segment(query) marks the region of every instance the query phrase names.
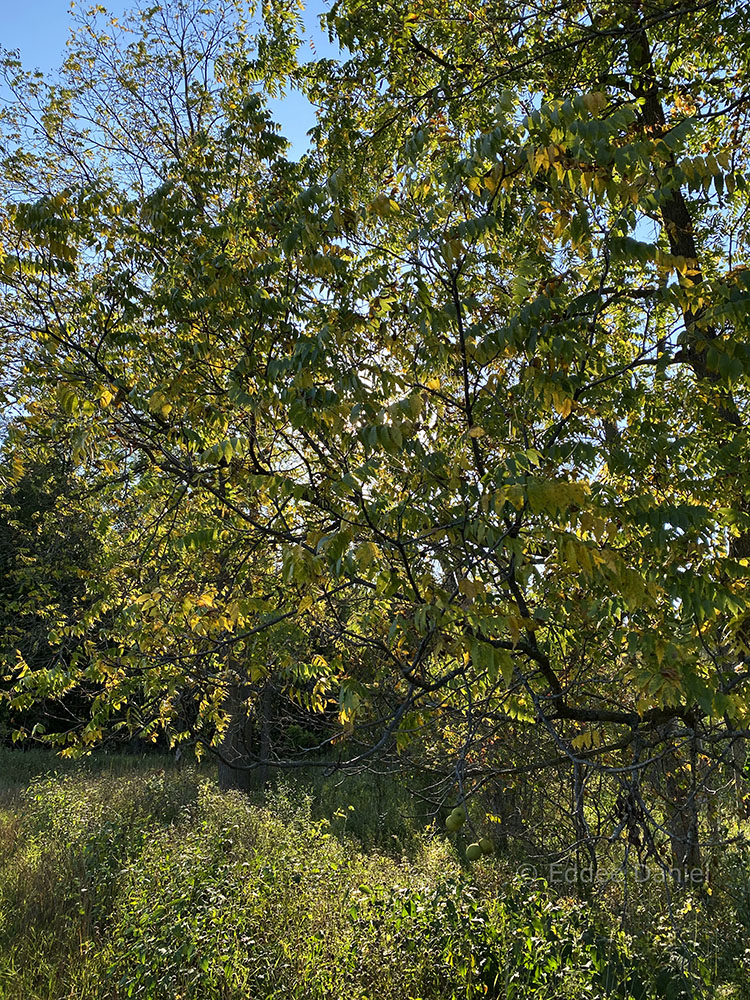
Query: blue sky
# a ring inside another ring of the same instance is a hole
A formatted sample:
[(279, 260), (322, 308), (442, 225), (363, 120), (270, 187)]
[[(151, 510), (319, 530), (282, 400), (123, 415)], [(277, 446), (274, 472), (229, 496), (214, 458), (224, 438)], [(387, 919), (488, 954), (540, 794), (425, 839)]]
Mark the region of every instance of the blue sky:
[[(5, 3), (0, 28), (0, 45), (7, 49), (19, 49), (23, 63), (29, 68), (37, 68), (46, 73), (53, 72), (62, 59), (70, 26), (70, 5), (68, 0), (18, 0)], [(306, 132), (315, 124), (314, 110), (300, 94), (292, 94), (283, 101), (269, 102), (285, 136), (291, 140), (294, 154), (300, 154), (307, 145)], [(318, 56), (335, 56), (336, 50), (321, 32), (318, 23), (318, 16), (324, 8), (324, 0), (312, 0), (304, 15), (307, 39), (312, 41)], [(126, 0), (103, 0), (103, 4), (116, 17), (135, 4)], [(88, 3), (78, 3), (80, 9)]]

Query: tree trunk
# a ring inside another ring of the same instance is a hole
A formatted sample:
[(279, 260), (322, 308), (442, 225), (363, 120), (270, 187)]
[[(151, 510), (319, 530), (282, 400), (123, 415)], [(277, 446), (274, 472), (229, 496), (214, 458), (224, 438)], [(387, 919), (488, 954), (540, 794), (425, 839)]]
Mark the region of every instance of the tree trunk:
[(256, 774), (257, 787), (262, 790), (269, 779), (272, 766), (270, 760), (272, 742), (271, 738), (274, 702), (274, 687), (269, 679), (263, 688), (260, 701), (260, 709), (259, 728), (260, 732), (258, 768)]
[(230, 722), (220, 749), (218, 781), (222, 790), (234, 789), (244, 791), (263, 790), (271, 774), (272, 733), (275, 698), (274, 684), (269, 679), (262, 688), (258, 702), (255, 721), (249, 717), (245, 701), (247, 694), (247, 685), (233, 684), (225, 701), (225, 709), (230, 713)]
[(248, 792), (252, 789), (252, 772), (249, 768), (250, 761), (247, 742), (248, 730), (247, 712), (244, 703), (242, 685), (234, 684), (230, 687), (225, 704), (226, 709), (231, 717), (221, 745), (218, 770), (219, 787), (223, 790), (233, 789)]
[(689, 881), (691, 871), (703, 868), (699, 840), (699, 821), (697, 795), (698, 788), (695, 758), (688, 764), (673, 742), (673, 725), (670, 724), (665, 735), (668, 744), (663, 763), (664, 773), (664, 784), (668, 809), (667, 828), (671, 847), (673, 875), (677, 882)]

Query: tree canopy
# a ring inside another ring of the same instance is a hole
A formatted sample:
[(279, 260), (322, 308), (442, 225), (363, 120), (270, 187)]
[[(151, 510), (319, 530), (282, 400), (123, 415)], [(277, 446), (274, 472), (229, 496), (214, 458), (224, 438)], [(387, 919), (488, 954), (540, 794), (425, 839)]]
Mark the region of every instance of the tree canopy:
[[(750, 554), (748, 454), (748, 145), (750, 13), (732, 2), (464, 3), (338, 0), (323, 17), (341, 59), (298, 63), (299, 14), (286, 2), (266, 3), (256, 26), (240, 0), (210, 9), (192, 0), (168, 0), (115, 22), (98, 6), (82, 19), (58, 81), (39, 80), (6, 55), (6, 78), (18, 99), (3, 115), (1, 207), (6, 476), (18, 484), (58, 440), (68, 440), (78, 489), (58, 503), (84, 505), (95, 522), (102, 554), (86, 575), (87, 601), (49, 634), (75, 648), (50, 663), (8, 654), (15, 710), (92, 685), (97, 691), (77, 725), (47, 735), (72, 750), (123, 731), (194, 741), (221, 754), (237, 704), (259, 704), (267, 684), (323, 724), (313, 759), (356, 768), (395, 748), (435, 774), (435, 796), (457, 799), (531, 772), (572, 772), (578, 801), (595, 778), (621, 788), (645, 828), (668, 828), (682, 860), (695, 856), (700, 805), (742, 758), (749, 717), (747, 558)], [(318, 110), (309, 152), (293, 163), (263, 96), (301, 87)], [(294, 766), (311, 757), (300, 749), (276, 753), (274, 763)], [(251, 752), (236, 767), (259, 763)]]

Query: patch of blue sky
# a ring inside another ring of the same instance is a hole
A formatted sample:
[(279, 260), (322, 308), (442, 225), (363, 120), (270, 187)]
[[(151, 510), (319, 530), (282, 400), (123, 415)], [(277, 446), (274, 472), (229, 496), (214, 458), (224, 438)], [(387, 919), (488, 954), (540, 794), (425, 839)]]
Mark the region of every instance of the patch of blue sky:
[[(6, 50), (18, 50), (23, 65), (28, 69), (36, 69), (46, 75), (53, 75), (64, 59), (66, 42), (73, 24), (70, 4), (64, 0), (26, 0), (26, 2), (5, 6), (0, 33), (0, 46)], [(291, 143), (290, 157), (299, 158), (309, 146), (308, 132), (316, 125), (315, 109), (299, 90), (289, 90), (284, 97), (268, 99), (268, 105), (283, 134)], [(327, 33), (321, 28), (320, 19), (327, 9), (324, 0), (313, 0), (302, 12), (304, 26), (299, 58), (302, 63), (318, 58), (337, 58), (340, 54), (338, 46), (330, 41)], [(138, 4), (132, 0), (109, 0), (104, 5), (111, 16), (120, 17)], [(8, 94), (0, 92), (0, 97), (8, 101)], [(86, 4), (78, 4), (78, 10), (85, 9)]]

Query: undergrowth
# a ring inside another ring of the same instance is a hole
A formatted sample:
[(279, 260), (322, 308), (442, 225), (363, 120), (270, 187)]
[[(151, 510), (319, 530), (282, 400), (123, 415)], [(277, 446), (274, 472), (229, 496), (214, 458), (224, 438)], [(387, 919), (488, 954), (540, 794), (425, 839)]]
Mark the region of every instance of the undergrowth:
[[(679, 926), (659, 912), (659, 899), (643, 890), (641, 913), (623, 927), (607, 913), (611, 898), (584, 900), (555, 893), (543, 883), (520, 876), (499, 856), (468, 868), (445, 836), (423, 822), (396, 784), (379, 788), (365, 781), (282, 784), (262, 802), (219, 790), (203, 773), (140, 762), (137, 766), (114, 761), (108, 766), (69, 768), (67, 773), (42, 773), (23, 783), (5, 779), (6, 795), (0, 810), (0, 999), (5, 1000), (235, 999), (384, 1000), (491, 997), (500, 1000), (682, 1000), (713, 997), (738, 1000), (750, 998), (744, 944), (749, 914), (744, 861), (733, 859), (714, 893), (671, 899), (683, 918)], [(17, 755), (0, 752), (6, 775), (18, 768)]]

